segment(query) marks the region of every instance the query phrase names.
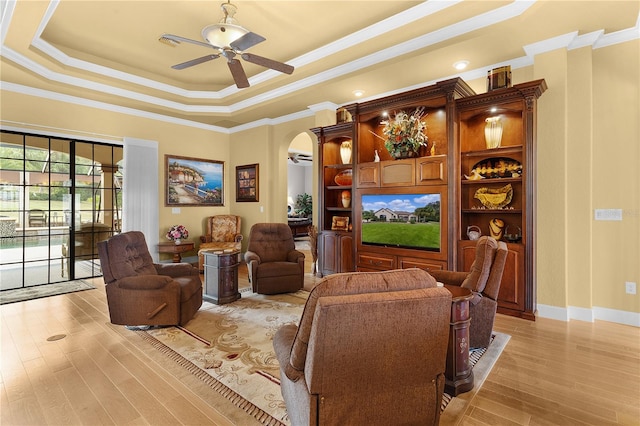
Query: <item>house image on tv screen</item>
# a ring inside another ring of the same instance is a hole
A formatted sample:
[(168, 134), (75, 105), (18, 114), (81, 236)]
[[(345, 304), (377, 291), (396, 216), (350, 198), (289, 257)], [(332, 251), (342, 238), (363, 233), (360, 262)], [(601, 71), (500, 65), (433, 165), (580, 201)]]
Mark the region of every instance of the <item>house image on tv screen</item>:
[(402, 221), (404, 222), (417, 221), (418, 217), (414, 214), (410, 212), (402, 211), (394, 211), (387, 208), (383, 208), (373, 213), (375, 217), (376, 216), (379, 221)]

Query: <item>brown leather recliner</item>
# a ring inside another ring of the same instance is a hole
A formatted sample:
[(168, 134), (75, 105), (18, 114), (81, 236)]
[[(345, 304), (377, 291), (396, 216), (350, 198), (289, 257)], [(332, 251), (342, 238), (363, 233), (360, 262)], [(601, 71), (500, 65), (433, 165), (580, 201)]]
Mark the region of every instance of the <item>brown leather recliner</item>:
[(116, 235), (107, 240), (97, 243), (104, 278), (111, 323), (130, 326), (151, 325), (185, 325), (195, 314), (202, 304), (202, 284), (197, 269), (187, 263), (154, 264), (150, 254), (143, 233), (136, 230)]
[(305, 257), (303, 253), (295, 249), (295, 243), (289, 225), (280, 223), (257, 223), (252, 226), (249, 237), (247, 250), (244, 255), (253, 292), (263, 294), (274, 294), (292, 292), (302, 289), (304, 284), (304, 263)]
[(198, 263), (200, 272), (204, 272), (204, 256), (202, 252), (206, 250), (226, 250), (228, 249), (241, 250), (243, 237), (241, 233), (241, 217), (234, 215), (215, 215), (207, 218), (207, 233), (199, 238), (201, 242), (198, 252)]
[(324, 278), (310, 293), (298, 326), (290, 324), (281, 327), (274, 336), (273, 345), (281, 370), (281, 389), (292, 425), (336, 424), (389, 425), (395, 424), (438, 425), (441, 402), (444, 389), (452, 294), (445, 289), (437, 287), (435, 279), (425, 271), (418, 269), (406, 269), (390, 271), (334, 274)]
[(488, 236), (479, 237), (476, 247), (476, 256), (469, 272), (460, 272), (440, 270), (429, 271), (438, 281), (450, 285), (460, 286), (470, 289), (473, 294), (470, 304), (470, 314), (471, 320), (469, 332), (470, 348), (480, 348), (489, 346), (497, 307), (497, 300), (508, 251), (505, 243)]

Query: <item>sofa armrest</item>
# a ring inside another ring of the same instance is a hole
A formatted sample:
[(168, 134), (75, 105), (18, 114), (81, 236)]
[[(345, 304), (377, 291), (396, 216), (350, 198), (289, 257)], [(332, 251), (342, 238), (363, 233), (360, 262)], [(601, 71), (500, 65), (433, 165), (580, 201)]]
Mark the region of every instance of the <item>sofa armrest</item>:
[(442, 270), (434, 270), (428, 272), (437, 280), (435, 281), (441, 282), (447, 285), (461, 286), (463, 282), (469, 274), (468, 272), (462, 272)]
[(198, 274), (198, 270), (188, 263), (166, 263), (162, 264), (154, 263), (154, 266), (158, 274), (159, 275), (163, 275), (171, 277), (189, 276)]
[(121, 289), (132, 290), (155, 290), (164, 288), (174, 280), (168, 276), (156, 275), (139, 275), (137, 276), (132, 276), (123, 278), (109, 285), (114, 285)]
[(275, 354), (282, 370), (288, 378), (294, 382), (300, 379), (304, 375), (303, 371), (299, 371), (292, 367), (289, 361), (294, 340), (298, 331), (298, 327), (294, 324), (286, 324), (278, 329), (273, 338), (273, 345)]

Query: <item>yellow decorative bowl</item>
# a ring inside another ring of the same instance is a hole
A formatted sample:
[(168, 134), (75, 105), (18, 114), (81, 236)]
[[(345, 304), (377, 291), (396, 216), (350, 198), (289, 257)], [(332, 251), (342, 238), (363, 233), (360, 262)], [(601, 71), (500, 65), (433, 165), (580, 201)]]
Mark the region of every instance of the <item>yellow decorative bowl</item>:
[(495, 189), (483, 187), (478, 189), (475, 193), (474, 197), (480, 201), (484, 207), (491, 209), (501, 209), (507, 206), (512, 201), (513, 191), (511, 184), (508, 184), (503, 187)]

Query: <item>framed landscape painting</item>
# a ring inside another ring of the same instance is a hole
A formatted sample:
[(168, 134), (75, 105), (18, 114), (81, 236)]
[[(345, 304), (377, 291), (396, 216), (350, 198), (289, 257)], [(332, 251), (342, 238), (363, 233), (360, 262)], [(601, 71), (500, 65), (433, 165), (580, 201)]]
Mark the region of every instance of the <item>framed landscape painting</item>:
[(224, 162), (171, 155), (165, 155), (165, 175), (166, 191), (165, 206), (222, 206), (224, 201)]
[(252, 165), (238, 166), (236, 168), (236, 202), (255, 202), (259, 201), (259, 164), (250, 164)]

